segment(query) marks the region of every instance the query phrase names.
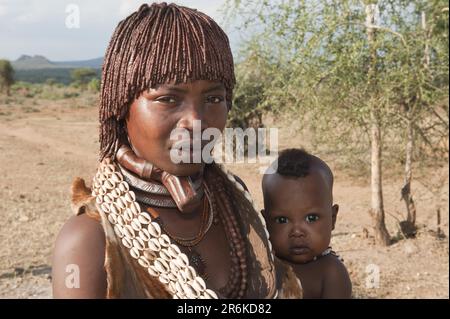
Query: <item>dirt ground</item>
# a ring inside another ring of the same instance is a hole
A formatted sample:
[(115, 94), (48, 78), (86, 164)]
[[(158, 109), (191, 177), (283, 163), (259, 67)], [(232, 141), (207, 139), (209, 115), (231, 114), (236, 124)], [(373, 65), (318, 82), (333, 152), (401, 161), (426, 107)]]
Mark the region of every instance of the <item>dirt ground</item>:
[[(0, 163), (2, 180), (0, 190), (0, 298), (51, 298), (51, 255), (56, 236), (63, 223), (70, 215), (69, 190), (72, 179), (77, 176), (85, 178), (89, 183), (95, 171), (98, 151), (97, 124), (97, 112), (94, 96), (89, 98), (79, 97), (57, 100), (26, 99), (19, 101), (0, 101)], [(369, 180), (352, 178), (337, 169), (335, 173), (334, 199), (341, 207), (331, 245), (344, 260), (352, 279), (354, 298), (449, 298), (448, 194), (442, 201), (442, 219), (441, 226), (446, 238), (441, 239), (436, 236), (436, 223), (435, 202), (426, 188), (418, 183), (412, 184), (417, 205), (419, 231), (416, 239), (401, 239), (388, 247), (375, 246), (368, 210), (370, 206)], [(386, 176), (384, 186), (387, 227), (393, 237), (398, 233), (396, 218), (400, 218), (405, 206), (399, 199), (399, 192), (402, 182), (401, 178)], [(260, 188), (261, 177), (255, 164), (233, 164), (228, 168), (242, 178), (249, 188), (260, 208), (262, 203)], [(282, 146), (301, 147), (301, 139), (293, 137), (289, 129), (281, 129)], [(445, 187), (448, 187), (448, 169), (441, 172), (447, 176)], [(332, 158), (324, 158), (333, 168)]]

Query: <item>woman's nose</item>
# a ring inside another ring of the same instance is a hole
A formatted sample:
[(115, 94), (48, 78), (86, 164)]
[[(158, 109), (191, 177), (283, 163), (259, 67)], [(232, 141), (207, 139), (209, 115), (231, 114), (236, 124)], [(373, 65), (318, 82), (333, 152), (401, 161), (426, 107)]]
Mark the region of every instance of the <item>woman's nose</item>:
[(198, 102), (192, 101), (186, 103), (186, 107), (183, 110), (183, 115), (179, 122), (178, 127), (186, 129), (194, 132), (194, 128), (199, 129), (202, 131), (208, 127), (205, 119), (204, 114), (203, 105)]

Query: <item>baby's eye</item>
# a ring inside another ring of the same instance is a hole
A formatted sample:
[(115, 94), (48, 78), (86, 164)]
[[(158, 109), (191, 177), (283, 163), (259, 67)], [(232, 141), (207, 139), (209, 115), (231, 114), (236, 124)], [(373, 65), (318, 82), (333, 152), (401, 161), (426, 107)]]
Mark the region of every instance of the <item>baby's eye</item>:
[(305, 217), (307, 218), (305, 218), (308, 223), (312, 223), (318, 220), (319, 218), (319, 216), (315, 214), (310, 214)]
[(283, 216), (280, 216), (275, 218), (276, 223), (283, 224), (288, 222), (288, 218)]
[(210, 96), (207, 98), (207, 102), (209, 103), (218, 104), (216, 103), (221, 103), (224, 99), (223, 97), (219, 96)]

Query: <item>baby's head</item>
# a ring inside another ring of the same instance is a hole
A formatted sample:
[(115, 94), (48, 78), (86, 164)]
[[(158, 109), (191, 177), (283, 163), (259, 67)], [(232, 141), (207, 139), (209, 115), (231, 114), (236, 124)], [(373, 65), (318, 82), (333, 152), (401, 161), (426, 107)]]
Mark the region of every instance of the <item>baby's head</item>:
[(271, 241), (276, 255), (280, 258), (293, 263), (306, 263), (313, 260), (328, 248), (338, 212), (338, 205), (333, 205), (332, 191), (333, 183), (333, 175), (331, 170), (324, 161), (300, 149), (288, 149), (281, 152), (277, 160), (275, 173), (264, 175), (262, 183), (264, 202), (264, 209), (263, 214), (266, 220)]

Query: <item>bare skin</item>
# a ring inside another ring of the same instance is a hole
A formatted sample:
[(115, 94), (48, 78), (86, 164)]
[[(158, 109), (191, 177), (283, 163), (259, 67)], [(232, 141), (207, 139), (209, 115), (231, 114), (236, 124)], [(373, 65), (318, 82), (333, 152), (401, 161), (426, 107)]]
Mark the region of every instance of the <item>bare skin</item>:
[(294, 177), (275, 174), (265, 175), (263, 181), (265, 209), (263, 213), (266, 219), (269, 233), (274, 250), (277, 256), (291, 265), (301, 281), (304, 291), (304, 298), (331, 298), (342, 299), (351, 297), (351, 283), (346, 268), (336, 256), (329, 255), (313, 260), (329, 247), (331, 236), (331, 232), (334, 228), (338, 211), (338, 205), (332, 205), (332, 194), (330, 180), (325, 172), (320, 170), (320, 165), (312, 168), (310, 173), (305, 177)]
[[(176, 128), (183, 128), (192, 132), (194, 120), (201, 120), (201, 129), (216, 128), (222, 131), (225, 126), (228, 112), (224, 86), (218, 82), (198, 80), (193, 82), (178, 84), (163, 84), (142, 94), (131, 104), (126, 123), (130, 141), (137, 155), (149, 161), (158, 167), (172, 174), (180, 176), (188, 176), (199, 174), (204, 167), (204, 163), (190, 164), (182, 163), (176, 164), (171, 161), (169, 152), (173, 143), (170, 139), (170, 132)], [(55, 298), (104, 298), (106, 294), (106, 275), (104, 268), (105, 237), (100, 224), (86, 216), (73, 217), (64, 225), (57, 239), (53, 259), (53, 293)], [(228, 280), (230, 266), (229, 249), (223, 226), (220, 222), (212, 226), (206, 236), (195, 248), (205, 261), (209, 285), (214, 289), (223, 288)], [(197, 234), (200, 227), (203, 207), (199, 207), (195, 212), (188, 214), (181, 214), (175, 209), (156, 209), (169, 232), (180, 237), (191, 237)], [(75, 289), (66, 287), (65, 281), (68, 274), (65, 267), (70, 264), (79, 264), (80, 278), (80, 288)]]

